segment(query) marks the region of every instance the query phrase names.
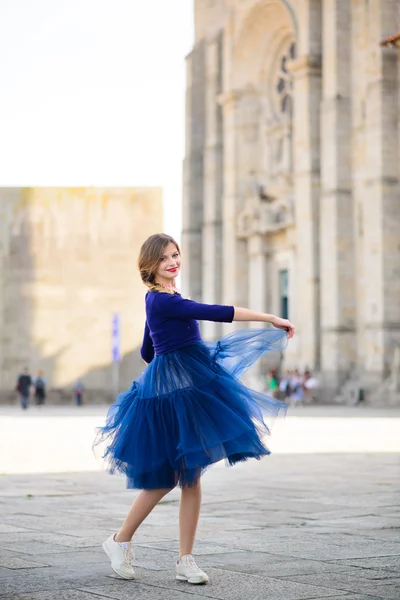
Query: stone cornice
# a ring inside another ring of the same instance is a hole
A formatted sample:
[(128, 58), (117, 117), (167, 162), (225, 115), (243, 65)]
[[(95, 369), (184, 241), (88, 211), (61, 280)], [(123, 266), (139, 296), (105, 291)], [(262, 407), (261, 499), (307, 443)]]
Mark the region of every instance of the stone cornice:
[(295, 77), (306, 72), (309, 73), (320, 74), (321, 72), (322, 63), (321, 56), (308, 55), (304, 55), (290, 61), (287, 66), (290, 73), (292, 73)]
[(241, 95), (240, 96), (240, 91), (236, 90), (232, 91), (230, 91), (225, 93), (219, 94), (217, 97), (217, 101), (219, 105), (224, 107), (230, 105), (230, 104), (234, 104), (240, 99)]
[(233, 104), (244, 98), (259, 97), (261, 92), (255, 87), (246, 87), (244, 88), (231, 90), (227, 92), (219, 94), (217, 97), (217, 102), (222, 106), (228, 106), (229, 104)]

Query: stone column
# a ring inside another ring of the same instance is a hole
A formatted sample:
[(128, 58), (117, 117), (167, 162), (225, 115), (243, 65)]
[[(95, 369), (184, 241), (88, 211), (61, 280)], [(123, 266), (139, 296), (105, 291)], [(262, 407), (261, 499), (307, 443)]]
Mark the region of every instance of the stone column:
[[(203, 249), (202, 256), (202, 291), (203, 301), (209, 303), (221, 303), (222, 245), (222, 226), (221, 215), (222, 193), (222, 110), (216, 99), (221, 92), (222, 80), (222, 72), (221, 47), (222, 35), (218, 36), (207, 43), (205, 53), (206, 82), (205, 105), (205, 136), (204, 159), (204, 198), (202, 240)], [(206, 339), (217, 339), (221, 336), (222, 328), (220, 323), (204, 321), (202, 325), (202, 332)]]
[(298, 58), (292, 62), (291, 69), (294, 76), (294, 111), (293, 134), (294, 160), (294, 189), (296, 220), (296, 250), (297, 254), (296, 269), (296, 314), (300, 315), (297, 325), (298, 329), (299, 368), (307, 366), (318, 369), (320, 365), (320, 303), (319, 292), (320, 288), (319, 245), (320, 152), (320, 113), (321, 91), (321, 17), (322, 3), (318, 0), (300, 0), (298, 12), (299, 18)]
[[(267, 252), (266, 237), (256, 232), (248, 238), (248, 295), (251, 308), (256, 311), (263, 312), (267, 312), (268, 265), (266, 252)], [(255, 363), (251, 370), (251, 377), (248, 381), (252, 388), (262, 390), (266, 387), (264, 379), (265, 373), (265, 360), (260, 360)], [(259, 328), (266, 327), (266, 324), (260, 323), (254, 324)]]
[[(224, 190), (222, 206), (222, 236), (223, 240), (222, 297), (223, 303), (246, 307), (248, 303), (248, 272), (247, 245), (245, 241), (237, 238), (237, 215), (240, 208), (242, 198), (239, 193), (237, 177), (237, 134), (239, 93), (232, 92), (224, 95), (220, 98), (223, 109), (224, 130), (223, 157), (224, 168), (223, 181)], [(223, 331), (229, 331), (231, 327), (223, 326)]]
[[(266, 245), (265, 236), (257, 233), (248, 238), (248, 258), (249, 264), (248, 268), (249, 274), (249, 297), (251, 300), (251, 308), (256, 311), (263, 312), (267, 312), (267, 266)], [(262, 327), (263, 324), (258, 325)]]
[(326, 0), (323, 4), (323, 55), (324, 59), (323, 80), (323, 98), (321, 110), (321, 158), (320, 251), (321, 328), (321, 367), (324, 374), (326, 393), (334, 396), (356, 363), (355, 330), (355, 283), (353, 228), (353, 210), (351, 186), (351, 144), (349, 144), (349, 132), (351, 127), (350, 80), (349, 60), (351, 40), (350, 21), (350, 6), (348, 0)]
[(368, 34), (367, 22), (368, 18), (364, 0), (351, 0), (351, 62), (351, 148), (352, 170), (353, 222), (355, 263), (355, 291), (356, 313), (355, 323), (356, 333), (356, 367), (358, 372), (364, 368), (364, 357), (366, 352), (365, 323), (365, 279), (366, 275), (364, 259), (364, 245), (365, 241), (363, 221), (364, 204), (369, 201), (366, 185), (367, 174), (366, 153), (366, 105), (367, 83), (367, 69), (369, 55), (367, 38)]
[(380, 41), (399, 27), (397, 3), (386, 0), (375, 0), (369, 4), (368, 25), (370, 54), (367, 67), (366, 120), (366, 161), (367, 165), (366, 196), (363, 215), (364, 255), (366, 276), (364, 293), (365, 303), (364, 309), (366, 338), (365, 370), (372, 379), (370, 383), (378, 383), (390, 370), (394, 348), (400, 341), (400, 235), (399, 166), (398, 95), (398, 55), (396, 49), (379, 47)]
[(200, 41), (193, 49), (187, 60), (186, 122), (186, 147), (184, 165), (183, 208), (182, 248), (187, 268), (183, 270), (182, 293), (196, 300), (202, 300), (202, 231), (204, 187), (204, 136), (205, 132), (204, 113), (204, 103), (206, 84), (205, 79), (204, 42)]

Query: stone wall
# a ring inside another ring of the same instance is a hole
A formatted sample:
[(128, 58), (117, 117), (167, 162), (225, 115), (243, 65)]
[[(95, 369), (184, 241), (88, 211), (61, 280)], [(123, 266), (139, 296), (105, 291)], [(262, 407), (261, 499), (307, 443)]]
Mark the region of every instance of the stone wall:
[(71, 385), (78, 378), (83, 379), (86, 389), (97, 400), (109, 397), (113, 390), (111, 359), (112, 316), (118, 312), (121, 322), (121, 341), (120, 388), (126, 388), (142, 367), (138, 352), (142, 337), (144, 318), (144, 289), (137, 271), (136, 262), (140, 245), (147, 236), (162, 229), (162, 209), (161, 190), (154, 188), (0, 188), (0, 389), (4, 398), (13, 390), (18, 373), (26, 364), (33, 373), (38, 369), (43, 369), (50, 388), (55, 389), (54, 398), (69, 398)]

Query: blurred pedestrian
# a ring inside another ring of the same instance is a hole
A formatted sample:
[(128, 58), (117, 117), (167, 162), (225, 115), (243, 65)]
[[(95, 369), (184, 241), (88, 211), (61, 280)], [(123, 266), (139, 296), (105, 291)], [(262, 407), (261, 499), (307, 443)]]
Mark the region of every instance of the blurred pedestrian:
[(290, 385), (292, 374), (291, 370), (286, 370), (284, 375), (281, 380), (279, 384), (279, 388), (281, 399), (285, 400), (283, 401), (288, 401), (290, 397), (291, 391)]
[(295, 405), (303, 403), (304, 395), (304, 379), (297, 368), (292, 374), (290, 385), (290, 403)]
[(46, 381), (42, 370), (38, 370), (36, 378), (34, 381), (34, 395), (37, 406), (42, 406), (45, 404), (46, 392)]
[(26, 410), (29, 404), (29, 400), (32, 384), (32, 378), (27, 367), (25, 367), (22, 372), (17, 379), (16, 390), (20, 396), (21, 405), (22, 409)]
[(304, 387), (305, 401), (310, 402), (318, 400), (318, 396), (319, 382), (313, 375), (311, 371), (306, 370), (304, 378)]
[(74, 389), (74, 394), (75, 402), (77, 406), (82, 406), (83, 404), (84, 387), (83, 383), (81, 379), (79, 379), (75, 382)]
[(279, 385), (278, 380), (277, 373), (275, 368), (273, 368), (268, 372), (267, 377), (267, 390), (271, 395), (272, 397), (276, 398), (278, 397), (279, 389)]

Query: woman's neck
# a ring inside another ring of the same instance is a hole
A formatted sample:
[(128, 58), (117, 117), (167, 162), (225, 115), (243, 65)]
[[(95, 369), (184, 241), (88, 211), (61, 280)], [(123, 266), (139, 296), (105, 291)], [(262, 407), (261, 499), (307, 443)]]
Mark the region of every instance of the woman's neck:
[(173, 282), (164, 282), (156, 281), (156, 284), (166, 289), (177, 291), (177, 289), (175, 285), (175, 280), (171, 281)]

